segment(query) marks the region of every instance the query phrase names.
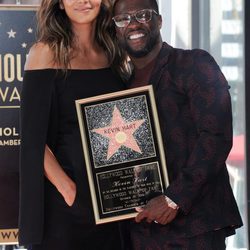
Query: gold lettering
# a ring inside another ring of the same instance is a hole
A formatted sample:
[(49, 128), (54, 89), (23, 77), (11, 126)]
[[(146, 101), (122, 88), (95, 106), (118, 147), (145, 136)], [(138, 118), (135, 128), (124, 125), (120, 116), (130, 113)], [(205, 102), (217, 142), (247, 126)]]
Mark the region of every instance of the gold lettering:
[(2, 55), (0, 55), (0, 82), (2, 82)]
[(20, 99), (20, 94), (17, 88), (18, 87), (14, 87), (13, 89), (9, 87), (6, 87), (3, 91), (3, 88), (0, 88), (0, 101), (2, 100), (4, 102), (11, 102), (16, 101), (14, 100), (20, 101), (21, 97)]
[(7, 87), (4, 92), (4, 94), (2, 88), (0, 88), (0, 96), (4, 103), (6, 100), (9, 89), (9, 87)]
[(13, 91), (10, 98), (10, 102), (14, 101), (12, 100), (16, 100), (20, 101), (20, 96), (18, 91), (16, 87), (14, 87)]
[(19, 54), (17, 54), (16, 59), (16, 65), (17, 69), (16, 67), (17, 80), (21, 82), (23, 81), (23, 78), (21, 74), (22, 72), (21, 55)]
[(13, 55), (11, 54), (6, 54), (4, 57), (4, 78), (6, 82), (13, 82), (15, 78), (15, 59)]
[(0, 146), (19, 146), (21, 142), (21, 140), (19, 139), (15, 139), (13, 140), (0, 140)]
[[(23, 78), (22, 74), (23, 70), (22, 55), (20, 54), (13, 55), (13, 54), (8, 53), (4, 55), (0, 55), (0, 82), (6, 81), (8, 83), (13, 82), (16, 80), (20, 82), (24, 81), (23, 80)], [(25, 58), (25, 60), (27, 56), (26, 54)]]
[(17, 132), (15, 127), (9, 128), (11, 127), (6, 127), (4, 128), (0, 128), (0, 136), (19, 136), (19, 133)]

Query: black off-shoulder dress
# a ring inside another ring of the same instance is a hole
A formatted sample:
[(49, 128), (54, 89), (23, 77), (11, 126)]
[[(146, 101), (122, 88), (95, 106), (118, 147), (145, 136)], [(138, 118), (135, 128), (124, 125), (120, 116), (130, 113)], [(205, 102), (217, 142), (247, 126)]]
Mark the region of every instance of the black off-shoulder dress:
[[(20, 197), (19, 230), (19, 245), (31, 244), (35, 249), (48, 249), (55, 243), (54, 249), (80, 250), (105, 249), (119, 249), (119, 231), (116, 223), (95, 226), (94, 218), (82, 149), (80, 134), (75, 105), (75, 100), (102, 94), (123, 90), (125, 87), (121, 79), (112, 72), (110, 68), (88, 70), (68, 70), (66, 77), (60, 70), (49, 69), (25, 71), (21, 101), (21, 139), (20, 162)], [(65, 170), (77, 183), (77, 197), (72, 207), (68, 207), (59, 193), (55, 188), (44, 176), (44, 150), (46, 143), (50, 147), (60, 164)], [(36, 244), (41, 244), (42, 248), (35, 248)]]

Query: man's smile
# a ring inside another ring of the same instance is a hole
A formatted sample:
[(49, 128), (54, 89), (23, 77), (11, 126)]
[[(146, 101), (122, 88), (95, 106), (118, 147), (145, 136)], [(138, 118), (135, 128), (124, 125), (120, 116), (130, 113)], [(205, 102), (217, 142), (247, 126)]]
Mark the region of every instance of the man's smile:
[(134, 33), (136, 34), (132, 34), (128, 36), (129, 41), (130, 40), (133, 40), (138, 39), (145, 36), (145, 34), (141, 33)]

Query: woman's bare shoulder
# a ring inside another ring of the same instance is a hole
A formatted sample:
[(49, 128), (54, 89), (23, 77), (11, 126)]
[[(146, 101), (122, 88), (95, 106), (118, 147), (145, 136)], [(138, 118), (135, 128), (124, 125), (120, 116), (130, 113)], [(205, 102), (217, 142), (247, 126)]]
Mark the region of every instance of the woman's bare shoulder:
[(39, 43), (35, 43), (31, 48), (27, 57), (25, 65), (25, 70), (34, 70), (39, 69), (54, 68), (53, 58), (53, 54), (51, 50), (48, 45), (41, 42), (37, 42)]

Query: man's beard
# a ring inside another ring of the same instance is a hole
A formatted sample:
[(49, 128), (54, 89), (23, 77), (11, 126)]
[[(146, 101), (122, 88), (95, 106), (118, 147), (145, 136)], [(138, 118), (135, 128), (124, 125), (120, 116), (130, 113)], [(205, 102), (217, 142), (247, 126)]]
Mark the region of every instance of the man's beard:
[(159, 39), (159, 36), (155, 34), (152, 36), (150, 36), (149, 40), (147, 42), (144, 47), (138, 50), (134, 50), (127, 42), (127, 40), (124, 40), (120, 41), (120, 44), (124, 50), (128, 53), (128, 55), (132, 57), (139, 58), (146, 56), (147, 54), (151, 52), (157, 43)]

